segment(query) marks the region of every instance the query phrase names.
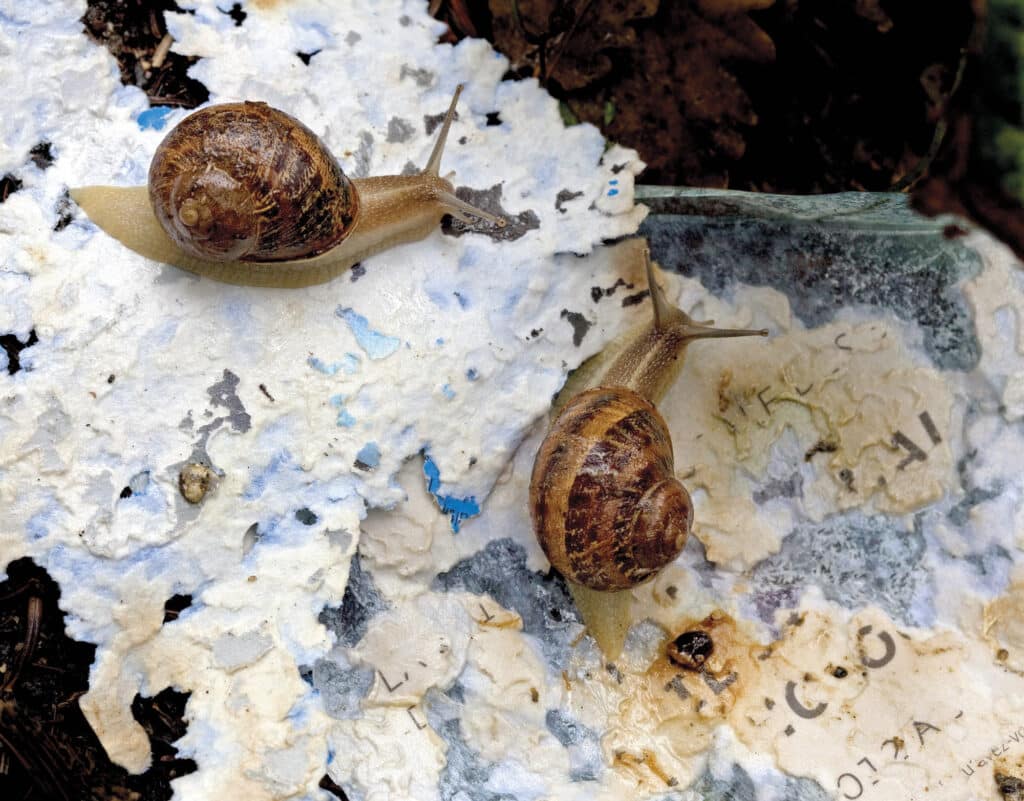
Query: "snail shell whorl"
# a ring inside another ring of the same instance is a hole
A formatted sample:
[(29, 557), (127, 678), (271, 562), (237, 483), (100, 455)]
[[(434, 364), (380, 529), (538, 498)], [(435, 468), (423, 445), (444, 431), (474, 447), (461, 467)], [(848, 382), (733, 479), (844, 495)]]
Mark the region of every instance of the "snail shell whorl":
[(183, 120), (160, 144), (149, 170), (149, 195), (156, 217), (172, 240), (187, 253), (201, 259), (264, 262), (291, 260), (314, 256), (333, 247), (351, 232), (359, 205), (356, 190), (319, 138), (294, 118), (261, 102), (226, 103), (198, 111)]
[(583, 392), (571, 400), (554, 422), (537, 455), (531, 479), (530, 496), (534, 529), (549, 561), (569, 580), (596, 590), (624, 590), (645, 581), (677, 557), (685, 544), (692, 520), (692, 504), (687, 490), (674, 476), (672, 444), (667, 426), (654, 405), (641, 395), (623, 386), (598, 387)]

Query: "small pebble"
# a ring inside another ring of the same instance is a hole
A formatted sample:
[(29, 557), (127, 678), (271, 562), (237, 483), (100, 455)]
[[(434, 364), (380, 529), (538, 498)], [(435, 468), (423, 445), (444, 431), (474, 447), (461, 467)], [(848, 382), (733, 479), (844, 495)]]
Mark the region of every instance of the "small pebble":
[(201, 502), (211, 487), (215, 475), (209, 467), (198, 463), (190, 463), (183, 468), (179, 477), (179, 486), (181, 494), (189, 503), (196, 504)]

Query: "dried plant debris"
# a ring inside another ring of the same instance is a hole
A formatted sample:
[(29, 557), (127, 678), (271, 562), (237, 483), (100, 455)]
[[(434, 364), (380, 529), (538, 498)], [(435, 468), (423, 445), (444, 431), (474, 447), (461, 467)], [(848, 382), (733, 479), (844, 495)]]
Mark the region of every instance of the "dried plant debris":
[(193, 761), (179, 758), (172, 743), (187, 733), (182, 717), (188, 695), (168, 689), (151, 698), (137, 696), (132, 705), (133, 714), (149, 735), (153, 754), (153, 767), (143, 775), (132, 775), (111, 763), (79, 709), (77, 700), (86, 690), (95, 647), (69, 639), (64, 632), (64, 615), (58, 607), (59, 589), (47, 573), (26, 558), (7, 565), (8, 580), (0, 584), (0, 664), (3, 668), (0, 689), (0, 799), (38, 798), (70, 801), (110, 799), (120, 801), (164, 801), (171, 797), (170, 780), (195, 770)]
[(82, 20), (86, 34), (107, 48), (118, 61), (122, 82), (127, 85), (135, 85), (145, 90), (152, 105), (193, 108), (209, 99), (209, 94), (204, 85), (187, 76), (187, 70), (198, 59), (171, 52), (172, 39), (166, 28), (164, 12), (170, 11), (182, 13), (182, 9), (172, 0), (89, 0), (87, 10)]

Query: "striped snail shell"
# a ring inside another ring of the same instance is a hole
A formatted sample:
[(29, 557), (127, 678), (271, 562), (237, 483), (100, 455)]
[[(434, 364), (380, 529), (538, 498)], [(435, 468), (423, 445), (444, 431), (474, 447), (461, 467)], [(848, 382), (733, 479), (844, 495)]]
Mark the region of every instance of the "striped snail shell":
[(530, 498), (534, 529), (549, 561), (567, 580), (599, 591), (622, 590), (645, 582), (677, 557), (685, 545), (694, 515), (689, 493), (674, 476), (673, 453), (668, 426), (654, 405), (642, 395), (626, 386), (597, 386), (574, 397), (555, 420), (536, 457), (531, 479)]
[(418, 173), (347, 178), (321, 140), (296, 119), (261, 102), (217, 104), (189, 115), (162, 141), (151, 164), (148, 186), (84, 186), (70, 189), (70, 196), (100, 228), (142, 256), (220, 281), (244, 285), (289, 288), (303, 287), (329, 281), (362, 260), (387, 249), (430, 236), (446, 214), (464, 221), (485, 220), (500, 228), (506, 221), (459, 199), (449, 178), (440, 176), (440, 164), (462, 86), (457, 87), (425, 167)]
[(157, 150), (149, 170), (149, 195), (156, 217), (170, 238), (186, 253), (202, 259), (272, 262), (315, 256), (333, 247), (350, 233), (360, 203), (352, 182), (345, 176), (330, 152), (314, 133), (295, 118), (260, 101), (214, 105), (189, 115), (165, 138)]

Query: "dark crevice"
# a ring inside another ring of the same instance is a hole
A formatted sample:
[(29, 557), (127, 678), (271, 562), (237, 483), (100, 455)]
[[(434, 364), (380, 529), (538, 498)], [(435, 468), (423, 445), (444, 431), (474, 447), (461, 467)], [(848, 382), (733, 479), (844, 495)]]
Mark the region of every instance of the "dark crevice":
[(23, 182), (12, 174), (6, 173), (0, 180), (0, 203), (5, 202), (10, 195), (17, 191), (23, 186)]
[(189, 594), (176, 594), (165, 602), (164, 611), (163, 623), (167, 623), (175, 620), (179, 617), (180, 613), (191, 606), (193, 597)]
[(36, 332), (32, 329), (26, 342), (22, 342), (13, 334), (0, 335), (0, 345), (6, 353), (8, 361), (7, 370), (8, 374), (13, 375), (17, 373), (22, 369), (20, 358), (20, 353), (27, 348), (31, 347), (39, 341)]
[(40, 169), (44, 170), (51, 166), (54, 162), (54, 158), (51, 151), (51, 143), (47, 141), (43, 141), (32, 148), (29, 152), (31, 161)]

